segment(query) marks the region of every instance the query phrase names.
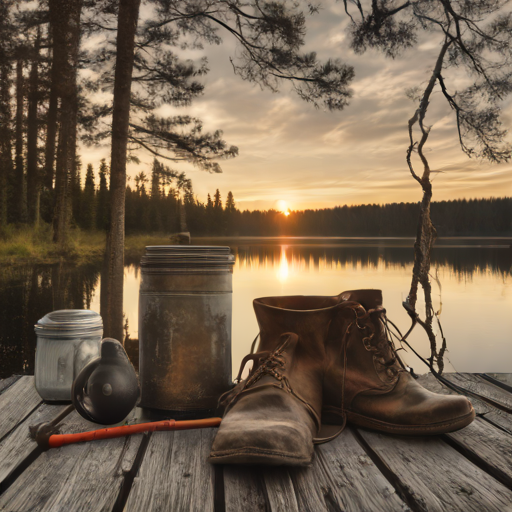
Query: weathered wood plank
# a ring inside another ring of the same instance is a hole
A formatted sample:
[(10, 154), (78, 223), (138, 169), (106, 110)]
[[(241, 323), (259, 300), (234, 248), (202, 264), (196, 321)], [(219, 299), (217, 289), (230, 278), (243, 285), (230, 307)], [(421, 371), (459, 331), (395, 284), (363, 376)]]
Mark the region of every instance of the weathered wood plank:
[(502, 411), (496, 410), (491, 410), (482, 416), (486, 421), (488, 421), (494, 425), (505, 430), (510, 434), (512, 434), (512, 415), (507, 414)]
[(452, 382), (460, 386), (480, 395), (491, 399), (511, 409), (512, 409), (512, 394), (505, 390), (488, 382), (476, 375), (465, 373), (449, 373), (444, 376)]
[[(472, 403), (477, 415), (481, 417), (485, 420), (507, 431), (512, 435), (512, 415), (505, 412), (492, 406), (486, 402), (473, 397), (469, 397)], [(442, 394), (452, 394), (456, 395), (457, 393), (439, 382), (431, 373), (420, 377), (418, 382), (426, 388), (434, 392)], [(476, 390), (475, 385), (472, 389)]]
[(446, 434), (449, 439), (462, 449), (463, 453), (485, 463), (485, 469), (507, 486), (512, 488), (512, 436), (508, 433), (494, 426), (477, 417), (474, 422), (462, 430), (452, 433)]
[(12, 473), (38, 446), (29, 436), (29, 426), (49, 421), (56, 417), (66, 406), (62, 405), (58, 406), (53, 406), (45, 404), (41, 404), (32, 414), (16, 427), (0, 444), (0, 489), (2, 488), (2, 484)]
[(507, 385), (508, 386), (512, 387), (512, 373), (487, 373), (486, 375), (503, 383)]
[(196, 511), (200, 512), (213, 511), (214, 496), (213, 489), (214, 469), (207, 461), (216, 429), (197, 429), (199, 430), (168, 432), (156, 432), (152, 434), (142, 463), (134, 482), (124, 511), (146, 512), (159, 511)]
[(328, 512), (326, 501), (337, 503), (332, 493), (332, 487), (330, 486), (329, 475), (324, 475), (322, 471), (323, 465), (320, 459), (320, 449), (316, 448), (315, 460), (312, 468), (290, 468), (290, 474), (295, 489), (298, 508), (301, 512)]
[(262, 469), (266, 490), (267, 497), (269, 502), (271, 512), (298, 512), (299, 510), (294, 488), (288, 469), (284, 467), (266, 467)]
[[(420, 376), (417, 382), (427, 389), (433, 392), (444, 395), (459, 395), (459, 394), (436, 379), (434, 375), (430, 373)], [(477, 415), (485, 414), (486, 413), (493, 409), (489, 405), (482, 401), (472, 397), (469, 398), (473, 406)]]
[(0, 394), (2, 393), (13, 384), (22, 377), (20, 376), (22, 375), (14, 375), (7, 378), (3, 379), (0, 380)]
[(409, 502), (414, 501), (414, 509), (431, 512), (482, 512), (499, 512), (512, 509), (512, 492), (464, 457), (453, 448), (437, 437), (405, 437), (388, 435), (362, 430), (358, 431), (369, 447), (396, 480), (396, 484), (403, 493), (408, 495)]
[[(456, 444), (467, 456), (476, 460), (489, 472), (499, 479), (504, 484), (508, 486), (512, 483), (512, 435), (488, 422), (485, 418), (498, 418), (512, 430), (512, 416), (496, 409), (484, 402), (471, 398), (472, 403), (480, 417), (476, 418), (474, 422), (465, 428), (456, 432), (446, 434), (449, 440)], [(442, 392), (456, 393), (442, 385), (430, 374), (430, 378), (424, 377), (420, 380), (423, 386), (435, 392), (439, 392), (440, 388)]]
[[(142, 435), (70, 445), (42, 453), (0, 497), (0, 510), (13, 511), (50, 512), (61, 511), (86, 511), (90, 512), (111, 511), (124, 481), (124, 474), (131, 468), (142, 439)], [(84, 420), (74, 411), (63, 421), (63, 433), (92, 430), (101, 427)]]
[(261, 512), (265, 512), (266, 508), (261, 476), (259, 473), (261, 469), (254, 467), (227, 465), (223, 467), (224, 473), (224, 484), (225, 506), (226, 512), (238, 512), (242, 511)]
[(19, 379), (0, 395), (0, 440), (14, 428), (36, 408), (42, 401), (34, 386), (34, 376), (24, 376)]
[(316, 459), (312, 469), (301, 469), (297, 468), (290, 471), (297, 495), (299, 510), (315, 512), (326, 510), (338, 510), (358, 512), (387, 512), (408, 511), (409, 507), (399, 498), (395, 491), (358, 442), (350, 428), (346, 428), (344, 432), (333, 441), (316, 447)]
[(265, 511), (265, 502), (260, 482), (263, 476), (269, 506), (272, 511), (295, 510), (317, 512), (339, 510), (359, 512), (390, 511), (409, 511), (408, 507), (397, 495), (394, 489), (387, 481), (359, 444), (350, 429), (346, 429), (337, 439), (332, 442), (316, 447), (316, 456), (312, 468), (281, 468), (254, 467), (250, 468), (231, 466), (226, 466), (224, 470), (226, 505), (226, 512), (245, 510)]

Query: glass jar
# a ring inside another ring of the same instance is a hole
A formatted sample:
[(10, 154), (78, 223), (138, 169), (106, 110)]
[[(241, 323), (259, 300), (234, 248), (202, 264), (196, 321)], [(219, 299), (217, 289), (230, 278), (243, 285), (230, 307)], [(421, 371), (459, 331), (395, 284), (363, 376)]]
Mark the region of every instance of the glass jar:
[(97, 313), (89, 310), (58, 310), (48, 314), (38, 321), (34, 328), (37, 335), (37, 344), (35, 362), (35, 387), (42, 399), (49, 401), (71, 401), (71, 389), (73, 381), (83, 367), (92, 359), (100, 356), (100, 345), (103, 333), (102, 317)]

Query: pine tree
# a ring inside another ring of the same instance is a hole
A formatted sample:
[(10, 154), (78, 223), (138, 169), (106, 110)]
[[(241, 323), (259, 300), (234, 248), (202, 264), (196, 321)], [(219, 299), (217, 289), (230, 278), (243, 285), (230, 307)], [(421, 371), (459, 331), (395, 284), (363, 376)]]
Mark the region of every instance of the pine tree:
[(208, 193), (207, 197), (207, 201), (205, 209), (205, 221), (203, 229), (204, 229), (205, 233), (210, 234), (215, 234), (214, 206), (213, 202), (209, 193)]
[(55, 206), (53, 214), (53, 241), (61, 245), (66, 245), (70, 218), (72, 217), (70, 179), (73, 184), (72, 174), (75, 164), (76, 151), (77, 103), (77, 71), (79, 44), (81, 5), (81, 0), (66, 1), (60, 0), (49, 0), (49, 17), (52, 28), (53, 44), (53, 50), (52, 59), (59, 69), (58, 80), (56, 75), (51, 76), (57, 80), (51, 85), (57, 89), (57, 94), (60, 99), (59, 116), (59, 131), (55, 178)]
[(30, 53), (30, 57), (31, 63), (30, 68), (28, 90), (27, 136), (27, 157), (26, 161), (27, 197), (27, 203), (28, 221), (33, 224), (39, 223), (40, 181), (38, 162), (38, 142), (39, 122), (38, 115), (39, 93), (39, 67), (41, 39), (41, 30), (38, 25), (34, 43)]
[(94, 177), (94, 172), (92, 164), (88, 164), (87, 167), (84, 188), (82, 196), (80, 223), (83, 228), (87, 230), (91, 230), (95, 227), (96, 203)]
[(234, 211), (236, 207), (234, 199), (234, 197), (231, 191), (229, 191), (227, 197), (225, 207), (226, 211), (231, 213), (232, 212)]
[(235, 217), (237, 212), (233, 194), (229, 190), (227, 197), (225, 205), (225, 226), (226, 234), (233, 235), (235, 231)]
[(160, 196), (161, 172), (162, 166), (160, 162), (155, 158), (154, 158), (151, 171), (151, 198), (156, 201)]
[(71, 203), (72, 207), (73, 219), (76, 224), (79, 224), (81, 215), (82, 207), (81, 200), (82, 202), (81, 176), (82, 164), (81, 159), (79, 155), (75, 156), (75, 161), (71, 175), (70, 185), (71, 197)]
[(222, 203), (221, 197), (219, 189), (217, 189), (214, 196), (214, 201), (213, 205), (216, 210), (218, 210), (222, 211), (223, 208)]
[(0, 2), (0, 226), (6, 226), (9, 221), (14, 221), (16, 207), (13, 200), (14, 168), (12, 153), (13, 129), (12, 125), (11, 102), (12, 69), (11, 46), (15, 30), (14, 24), (11, 15), (10, 2)]
[(150, 199), (147, 193), (146, 186), (148, 179), (145, 173), (141, 171), (141, 172), (137, 174), (135, 178), (136, 188), (136, 197), (135, 206), (137, 213), (136, 229), (139, 231), (146, 232), (150, 230), (149, 209), (150, 205), (149, 201)]
[(24, 160), (23, 156), (24, 152), (23, 127), (24, 121), (24, 77), (23, 73), (24, 63), (23, 59), (18, 55), (16, 62), (16, 104), (15, 127), (15, 167), (14, 190), (14, 199), (16, 210), (16, 218), (18, 222), (24, 222), (26, 219), (26, 203), (24, 199)]
[(107, 175), (109, 170), (105, 159), (102, 159), (98, 173), (99, 175), (99, 185), (97, 194), (96, 227), (100, 230), (106, 230), (108, 225), (109, 203), (109, 192), (107, 184)]
[(149, 229), (154, 232), (155, 231), (162, 231), (162, 210), (160, 202), (161, 196), (161, 186), (163, 165), (155, 158), (154, 158), (151, 171), (151, 192), (149, 206), (150, 206), (149, 217)]
[(57, 92), (60, 99), (59, 124), (59, 137), (56, 162), (55, 183), (55, 206), (53, 222), (53, 241), (61, 245), (66, 243), (71, 212), (69, 183), (73, 178), (76, 154), (76, 141), (78, 106), (77, 72), (81, 26), (80, 22), (82, 7), (82, 0), (49, 0), (49, 17), (52, 28), (53, 46), (53, 61), (58, 68), (58, 79), (56, 83), (52, 83), (52, 87), (57, 87)]
[(146, 194), (145, 184), (148, 181), (146, 176), (144, 172), (141, 172), (136, 175), (135, 179), (136, 187), (136, 191), (138, 195), (145, 194)]

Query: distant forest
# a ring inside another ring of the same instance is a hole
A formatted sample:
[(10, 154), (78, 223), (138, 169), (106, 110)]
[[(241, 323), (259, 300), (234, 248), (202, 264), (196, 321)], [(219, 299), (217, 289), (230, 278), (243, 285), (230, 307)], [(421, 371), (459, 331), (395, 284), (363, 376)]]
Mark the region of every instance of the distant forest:
[[(273, 209), (262, 211), (240, 211), (231, 192), (223, 197), (219, 190), (208, 196), (206, 202), (202, 202), (195, 197), (191, 181), (182, 173), (175, 173), (155, 159), (148, 177), (143, 171), (129, 181), (126, 192), (126, 233), (168, 232), (173, 233), (186, 229), (196, 236), (415, 236), (419, 212), (419, 203), (397, 203), (382, 205), (372, 204), (353, 206), (344, 206), (315, 210), (293, 211), (287, 216)], [(512, 197), (445, 201), (432, 203), (432, 219), (440, 236), (499, 236), (512, 235)], [(109, 167), (103, 160), (96, 174), (92, 165), (88, 165), (83, 186), (79, 185), (72, 189), (73, 223), (84, 230), (106, 230), (108, 226), (109, 189), (108, 184)], [(183, 200), (185, 206), (184, 213), (180, 205)], [(48, 214), (47, 222), (52, 221)]]

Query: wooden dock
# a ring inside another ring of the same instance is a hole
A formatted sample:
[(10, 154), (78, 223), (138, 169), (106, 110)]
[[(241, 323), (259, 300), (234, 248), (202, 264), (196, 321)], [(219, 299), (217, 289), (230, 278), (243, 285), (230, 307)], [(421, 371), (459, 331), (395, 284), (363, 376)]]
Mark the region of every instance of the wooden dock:
[[(478, 416), (471, 425), (461, 431), (441, 436), (408, 438), (382, 434), (349, 427), (335, 441), (317, 447), (315, 462), (311, 468), (273, 468), (253, 466), (212, 466), (206, 461), (216, 429), (147, 434), (115, 439), (70, 445), (43, 453), (29, 437), (29, 426), (55, 417), (66, 406), (44, 404), (35, 390), (32, 376), (14, 377), (0, 381), (0, 511), (15, 512), (51, 511), (76, 512), (115, 511), (146, 512), (161, 511), (184, 512), (192, 511), (237, 512), (268, 511), (355, 512), (418, 511), (441, 512), (512, 512), (512, 393), (479, 375), (465, 374), (448, 374), (448, 379), (483, 396), (484, 400), (472, 399)], [(100, 428), (72, 412), (59, 424), (64, 434)], [(424, 386), (441, 393), (451, 393), (430, 375), (420, 378)], [(512, 384), (510, 375), (497, 374), (493, 377)]]

